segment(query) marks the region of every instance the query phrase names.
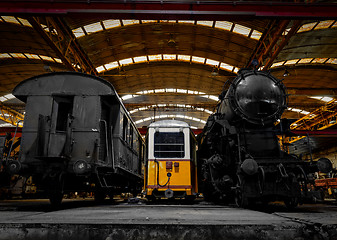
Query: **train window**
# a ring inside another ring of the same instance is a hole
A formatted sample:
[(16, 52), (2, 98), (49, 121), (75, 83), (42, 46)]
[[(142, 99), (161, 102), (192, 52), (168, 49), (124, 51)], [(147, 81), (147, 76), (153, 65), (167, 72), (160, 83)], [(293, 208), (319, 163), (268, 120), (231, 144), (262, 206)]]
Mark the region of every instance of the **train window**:
[(131, 147), (132, 149), (133, 147), (133, 127), (131, 123), (130, 122), (129, 128), (130, 126), (129, 139), (129, 144)]
[(123, 119), (123, 140), (126, 141), (127, 141), (127, 130), (128, 124), (127, 126), (128, 120), (127, 122), (127, 118), (124, 114)]
[(72, 110), (73, 106), (72, 102), (66, 101), (61, 101), (59, 102), (58, 103), (57, 117), (56, 124), (56, 131), (66, 131), (67, 127), (68, 115), (72, 114)]
[(184, 149), (184, 133), (182, 132), (156, 132), (154, 135), (154, 157), (159, 158), (184, 158), (185, 154)]

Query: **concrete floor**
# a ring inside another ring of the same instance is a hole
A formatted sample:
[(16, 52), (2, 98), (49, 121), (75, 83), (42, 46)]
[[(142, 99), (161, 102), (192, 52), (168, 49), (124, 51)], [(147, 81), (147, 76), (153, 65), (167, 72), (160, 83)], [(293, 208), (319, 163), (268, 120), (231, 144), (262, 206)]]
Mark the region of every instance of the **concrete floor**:
[(129, 204), (125, 203), (115, 204), (95, 205), (92, 200), (65, 200), (60, 209), (53, 209), (47, 200), (12, 200), (10, 201), (0, 201), (0, 240), (5, 239), (102, 239), (106, 240), (119, 239), (221, 239), (292, 239), (296, 240), (305, 239), (337, 239), (337, 205), (318, 204), (314, 205), (303, 205), (292, 211), (287, 210), (283, 205), (275, 204), (264, 207), (258, 207), (253, 210), (241, 209), (230, 206), (211, 205), (203, 202), (192, 205), (180, 205), (172, 203), (168, 204), (147, 205), (143, 203), (137, 203)]

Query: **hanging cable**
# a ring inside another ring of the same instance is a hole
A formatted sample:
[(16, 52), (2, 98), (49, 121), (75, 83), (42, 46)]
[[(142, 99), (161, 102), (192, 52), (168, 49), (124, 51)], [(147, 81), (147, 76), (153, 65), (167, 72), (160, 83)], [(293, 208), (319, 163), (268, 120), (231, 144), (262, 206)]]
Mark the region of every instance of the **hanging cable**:
[(167, 182), (163, 185), (159, 184), (159, 161), (158, 163), (157, 159), (153, 160), (157, 163), (157, 185), (161, 187), (165, 187), (169, 182), (170, 181), (171, 173), (168, 173), (168, 178)]

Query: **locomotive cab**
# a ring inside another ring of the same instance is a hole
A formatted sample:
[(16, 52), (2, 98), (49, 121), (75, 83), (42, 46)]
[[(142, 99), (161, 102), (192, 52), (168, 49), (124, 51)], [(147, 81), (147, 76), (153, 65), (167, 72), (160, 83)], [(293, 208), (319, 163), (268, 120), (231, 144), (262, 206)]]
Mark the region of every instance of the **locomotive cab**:
[(164, 120), (150, 124), (146, 141), (147, 145), (147, 154), (145, 183), (144, 186), (145, 194), (148, 199), (173, 198), (177, 198), (194, 199), (198, 193), (196, 163), (196, 140), (193, 133), (187, 123), (181, 121), (171, 120)]

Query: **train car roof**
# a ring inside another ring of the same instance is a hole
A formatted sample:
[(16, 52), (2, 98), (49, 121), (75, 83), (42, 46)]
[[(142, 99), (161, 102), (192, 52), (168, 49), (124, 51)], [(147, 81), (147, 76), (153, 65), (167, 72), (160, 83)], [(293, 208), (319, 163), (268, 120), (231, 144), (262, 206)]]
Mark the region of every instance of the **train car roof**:
[(14, 88), (13, 93), (14, 96), (23, 101), (26, 102), (27, 96), (66, 95), (82, 95), (86, 96), (107, 95), (117, 95), (117, 94), (113, 86), (107, 81), (101, 78), (95, 76), (82, 73), (74, 72), (54, 72), (33, 77), (25, 80), (20, 83)]
[(189, 124), (185, 122), (177, 120), (160, 120), (162, 121), (157, 121), (150, 124), (149, 127), (149, 128), (162, 127), (170, 128), (173, 127), (179, 127), (190, 128)]

